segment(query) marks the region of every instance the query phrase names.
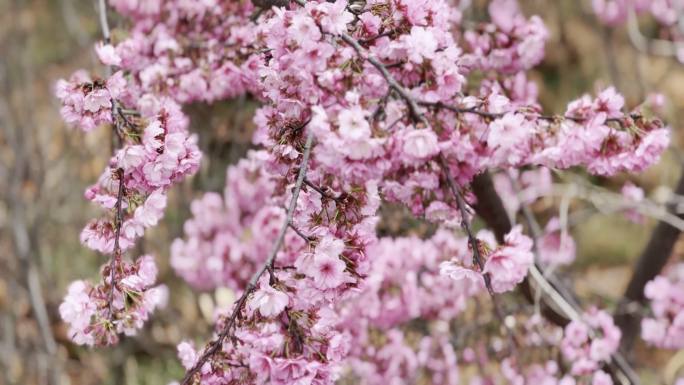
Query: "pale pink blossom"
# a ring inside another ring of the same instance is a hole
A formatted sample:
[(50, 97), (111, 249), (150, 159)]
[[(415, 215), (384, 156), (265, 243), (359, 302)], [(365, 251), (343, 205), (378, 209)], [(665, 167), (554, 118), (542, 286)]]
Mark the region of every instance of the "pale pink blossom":
[(272, 317), (276, 316), (282, 312), (288, 304), (289, 298), (287, 294), (268, 285), (262, 285), (254, 294), (249, 304), (250, 308), (254, 310), (258, 310), (261, 315), (265, 317)]
[(96, 52), (101, 62), (106, 65), (111, 66), (121, 66), (121, 58), (118, 54), (113, 46), (110, 44), (97, 43), (95, 47)]

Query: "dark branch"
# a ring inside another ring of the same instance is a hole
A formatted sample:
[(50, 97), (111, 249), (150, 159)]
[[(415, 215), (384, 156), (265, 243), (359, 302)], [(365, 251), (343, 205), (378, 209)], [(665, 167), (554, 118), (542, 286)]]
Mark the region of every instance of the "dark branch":
[(314, 240), (316, 238), (305, 235), (304, 233), (291, 223), (289, 223), (289, 227), (299, 236), (304, 240), (307, 242), (310, 242)]
[(109, 316), (110, 320), (113, 320), (114, 312), (113, 306), (114, 300), (114, 293), (116, 286), (116, 276), (115, 272), (118, 268), (121, 262), (120, 235), (123, 221), (122, 204), (125, 189), (124, 176), (124, 169), (119, 168), (115, 171), (119, 181), (119, 185), (115, 207), (115, 232), (113, 257), (111, 257), (109, 266), (110, 272), (110, 285), (111, 285), (108, 299), (109, 305)]
[(307, 179), (306, 180), (305, 178), (303, 183), (307, 186), (311, 188), (321, 195), (323, 197), (330, 200), (337, 201), (340, 199), (340, 198), (333, 195), (329, 193), (322, 188), (314, 184)]

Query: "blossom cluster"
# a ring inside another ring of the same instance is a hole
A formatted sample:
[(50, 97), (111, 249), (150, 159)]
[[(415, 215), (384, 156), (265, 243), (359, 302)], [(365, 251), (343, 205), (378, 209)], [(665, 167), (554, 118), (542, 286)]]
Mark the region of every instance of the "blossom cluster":
[(534, 256), (532, 252), (532, 240), (522, 234), (522, 226), (518, 225), (505, 237), (503, 245), (497, 246), (492, 234), (488, 232), (483, 234), (484, 242), (481, 246), (485, 260), (481, 269), (479, 264), (473, 261), (473, 257), (453, 259), (440, 265), (441, 274), (449, 277), (459, 283), (466, 292), (484, 287), (485, 281), (484, 275), (488, 275), (491, 281), (492, 290), (496, 293), (503, 293), (511, 290), (526, 277), (528, 270), (534, 262)]
[(643, 319), (641, 325), (641, 336), (647, 342), (658, 347), (668, 349), (680, 349), (684, 347), (684, 264), (680, 263), (672, 266), (666, 273), (655, 278), (646, 285), (644, 294), (649, 301), (652, 312), (651, 316)]
[[(268, 155), (265, 151), (252, 151), (235, 165), (228, 167), (224, 194), (208, 193), (191, 203), (192, 218), (184, 223), (185, 239), (177, 239), (172, 243), (170, 262), (175, 272), (193, 287), (202, 290), (210, 290), (219, 287), (227, 287), (236, 291), (243, 289), (259, 264), (265, 260), (270, 247), (275, 240), (278, 230), (285, 218), (285, 212), (270, 193), (275, 187), (275, 177), (266, 170)], [(293, 232), (287, 234), (285, 252), (296, 253), (301, 251), (306, 243)]]
[(168, 96), (182, 103), (201, 101), (209, 102), (237, 96), (248, 90), (253, 91), (258, 77), (257, 72), (262, 56), (257, 45), (257, 30), (250, 25), (249, 18), (256, 10), (251, 1), (196, 1), (174, 0), (170, 1), (110, 0), (110, 4), (122, 14), (131, 17), (133, 22), (126, 38), (113, 45), (107, 45), (100, 56), (105, 64), (114, 65), (134, 75), (129, 85), (154, 94)]
[[(196, 144), (196, 138), (187, 131), (187, 120), (176, 103), (170, 100), (149, 95), (139, 99), (140, 112), (134, 115), (124, 111), (122, 105), (130, 104), (131, 93), (122, 89), (127, 84), (120, 71), (104, 82), (90, 80), (84, 75), (73, 76), (69, 82), (59, 81), (57, 91), (64, 104), (62, 111), (66, 119), (87, 132), (97, 124), (111, 123), (122, 147), (116, 151), (97, 183), (86, 190), (85, 198), (103, 207), (106, 215), (87, 224), (80, 236), (81, 242), (90, 249), (112, 256), (112, 262), (102, 269), (102, 282), (93, 288), (79, 280), (71, 286), (64, 305), (75, 301), (88, 310), (78, 317), (62, 312), (63, 319), (71, 324), (71, 334), (75, 342), (81, 344), (110, 344), (118, 342), (116, 335), (107, 335), (112, 331), (130, 334), (148, 318), (147, 314), (155, 308), (155, 301), (145, 294), (151, 283), (128, 285), (133, 279), (131, 269), (121, 257), (149, 227), (155, 226), (161, 218), (167, 203), (167, 189), (197, 171), (201, 155)], [(123, 297), (125, 306), (105, 314), (102, 307), (116, 295)], [(149, 273), (153, 259), (145, 257), (142, 262)], [(145, 304), (138, 306), (127, 306), (131, 299)], [(114, 294), (106, 295), (106, 288)], [(107, 273), (113, 269), (117, 274)]]
[[(563, 339), (561, 343), (561, 351), (565, 359), (573, 363), (570, 370), (573, 375), (584, 375), (594, 373), (605, 363), (610, 361), (611, 355), (618, 349), (622, 331), (614, 323), (612, 317), (603, 310), (593, 309), (583, 315), (583, 320), (574, 320), (565, 327)], [(591, 334), (592, 329), (596, 334)]]
[[(515, 0), (492, 0), (487, 21), (463, 24), (461, 9), (450, 1), (374, 0), (351, 4), (347, 0), (279, 2), (280, 6), (262, 9), (248, 1), (110, 0), (112, 6), (132, 21), (125, 39), (96, 47), (101, 62), (119, 70), (104, 82), (79, 75), (57, 86), (65, 120), (87, 131), (101, 123), (112, 123), (122, 145), (97, 183), (85, 195), (113, 215), (91, 222), (81, 235), (84, 245), (104, 253), (113, 253), (117, 271), (127, 271), (117, 257), (162, 218), (168, 188), (196, 172), (201, 157), (180, 106), (194, 101), (211, 102), (249, 93), (263, 104), (255, 113), (254, 144), (262, 148), (228, 169), (224, 194), (208, 193), (192, 204), (192, 217), (185, 225), (185, 238), (173, 242), (170, 262), (175, 271), (199, 291), (227, 286), (243, 299), (216, 314), (216, 344), (201, 349), (186, 341), (178, 346), (179, 355), (192, 383), (330, 384), (341, 376), (345, 366), (369, 383), (397, 382), (423, 372), (437, 383), (457, 383), (458, 367), (447, 321), (462, 313), (471, 296), (506, 293), (523, 281), (534, 261), (533, 243), (518, 224), (499, 245), (490, 232), (480, 232), (473, 251), (470, 239), (453, 236), (456, 227), (470, 222), (467, 205), (476, 202), (468, 187), (474, 176), (491, 169), (530, 175), (530, 185), (551, 168), (583, 167), (595, 175), (640, 171), (656, 162), (669, 141), (669, 132), (659, 120), (634, 111), (626, 113), (624, 98), (611, 87), (570, 103), (563, 115), (544, 116), (526, 72), (543, 58), (548, 31), (539, 17), (525, 17)], [(440, 228), (431, 239), (378, 239), (376, 230), (381, 202), (396, 202)], [(540, 245), (545, 264), (568, 263), (574, 256), (574, 245), (566, 232), (552, 220)], [(565, 349), (579, 359), (597, 337), (606, 341), (596, 363), (612, 353), (615, 334), (601, 315), (592, 315), (586, 321), (599, 335)], [(98, 310), (101, 291), (79, 283), (64, 303)], [(417, 343), (411, 340), (411, 320), (434, 321), (434, 329)], [(76, 342), (91, 343), (83, 334), (84, 319), (66, 311), (63, 317), (73, 325)], [(103, 284), (124, 292), (125, 275), (107, 275), (103, 269)], [(519, 383), (518, 364), (509, 359), (504, 376)], [(554, 377), (558, 371), (548, 365), (529, 370), (532, 379), (539, 370)], [(315, 138), (308, 162), (307, 135)], [(288, 225), (280, 248), (279, 230)], [(88, 325), (103, 318), (94, 312)], [(297, 183), (297, 174), (305, 168), (305, 178)], [(290, 201), (296, 203), (293, 212), (285, 211)], [(595, 379), (605, 375), (595, 367)]]
[(126, 86), (126, 82), (121, 71), (117, 72), (108, 79), (92, 79), (86, 71), (76, 71), (68, 81), (60, 78), (55, 87), (56, 96), (60, 99), (62, 106), (60, 113), (65, 122), (73, 126), (77, 126), (87, 132), (92, 130), (102, 124), (113, 123), (113, 102), (123, 94)]
[[(439, 274), (439, 264), (451, 256), (458, 255), (465, 259), (469, 254), (466, 238), (455, 236), (452, 231), (441, 230), (430, 239), (422, 240), (416, 237), (382, 238), (368, 250), (373, 256), (370, 270), (359, 295), (341, 304), (338, 311), (342, 318), (339, 327), (349, 339), (350, 353), (345, 362), (348, 377), (361, 379), (362, 384), (377, 384), (396, 383), (413, 379), (416, 383), (425, 378), (436, 384), (457, 384), (459, 380), (459, 369), (457, 363), (457, 353), (451, 341), (448, 321), (457, 317), (465, 310), (469, 298), (484, 291), (484, 282), (469, 290), (467, 282), (453, 280)], [(411, 325), (416, 319), (428, 325), (435, 324), (428, 333), (421, 335), (418, 343), (414, 346)]]
[[(124, 212), (118, 242), (122, 250), (127, 250), (135, 243), (135, 239), (143, 235), (145, 229), (156, 225), (161, 218), (167, 202), (166, 192), (170, 186), (183, 180), (197, 171), (201, 155), (196, 143), (196, 137), (189, 134), (186, 128), (187, 120), (175, 103), (168, 101), (159, 106), (152, 117), (147, 120), (146, 125), (135, 126), (129, 131), (125, 131), (123, 135), (129, 139), (123, 147), (116, 152), (96, 184), (86, 190), (85, 197), (107, 210), (115, 210), (118, 199), (119, 184), (123, 183), (123, 195), (121, 205)], [(89, 223), (81, 234), (81, 242), (89, 248), (104, 253), (113, 253), (116, 236), (116, 225), (107, 218), (99, 218)]]
[[(188, 120), (177, 101), (151, 87), (141, 86), (136, 80), (140, 77), (124, 67), (125, 61), (111, 45), (99, 44), (95, 50), (102, 63), (118, 70), (105, 79), (90, 76), (84, 71), (78, 71), (67, 80), (59, 80), (56, 85), (56, 94), (62, 103), (61, 114), (67, 123), (86, 132), (104, 124), (112, 124), (114, 137), (119, 145), (97, 182), (86, 190), (85, 198), (103, 207), (106, 214), (89, 222), (80, 235), (81, 242), (89, 248), (112, 257), (102, 270), (101, 282), (94, 286), (79, 280), (71, 286), (64, 303), (62, 316), (71, 326), (70, 334), (77, 344), (112, 344), (118, 341), (116, 333), (124, 332), (130, 334), (143, 323), (159, 301), (151, 299), (159, 290), (149, 290), (155, 278), (142, 284), (134, 280), (135, 269), (122, 256), (148, 228), (157, 225), (167, 204), (167, 191), (173, 185), (179, 183), (197, 171), (201, 156), (195, 136), (188, 132)], [(151, 271), (152, 257), (145, 257), (134, 265), (144, 264), (146, 271)], [(67, 309), (83, 306), (83, 314), (76, 316)], [(113, 303), (108, 311), (104, 311), (108, 301)], [(125, 306), (119, 306), (122, 297)]]
[[(244, 343), (223, 347), (222, 355), (209, 360), (200, 370), (199, 376), (201, 383), (224, 382), (245, 377), (258, 383), (266, 381), (283, 384), (298, 381), (312, 381), (326, 383), (337, 378), (336, 369), (349, 350), (348, 337), (335, 329), (339, 317), (329, 305), (333, 300), (346, 297), (368, 272), (367, 247), (371, 240), (376, 217), (363, 213), (375, 213), (378, 205), (377, 187), (370, 185), (351, 188), (347, 192), (309, 188), (301, 191), (292, 225), (285, 237), (285, 247), (279, 251), (271, 270), (258, 281), (244, 308), (230, 309), (242, 315), (234, 335)], [(273, 160), (266, 151), (256, 151), (228, 170), (224, 200), (219, 194), (209, 193), (192, 204), (194, 217), (185, 223), (185, 239), (177, 239), (172, 246), (172, 267), (194, 287), (205, 290), (226, 286), (238, 292), (244, 291), (252, 274), (265, 259), (285, 218), (282, 202), (289, 200), (290, 189), (285, 188), (281, 194), (263, 195), (264, 192), (278, 191), (278, 178), (266, 171)], [(201, 353), (187, 342), (178, 346), (183, 362), (189, 371)], [(229, 314), (218, 314), (217, 334), (224, 326)], [(223, 370), (225, 359), (237, 366), (230, 370)], [(313, 186), (319, 182), (312, 170), (308, 175)]]
[(118, 342), (119, 334), (134, 335), (156, 308), (165, 306), (168, 298), (168, 291), (164, 285), (154, 286), (157, 275), (157, 268), (151, 255), (140, 256), (134, 263), (123, 261), (112, 273), (111, 266), (107, 265), (102, 269), (103, 281), (96, 285), (80, 280), (71, 283), (64, 301), (59, 308), (60, 315), (69, 325), (68, 336), (77, 344), (92, 345), (112, 345)]

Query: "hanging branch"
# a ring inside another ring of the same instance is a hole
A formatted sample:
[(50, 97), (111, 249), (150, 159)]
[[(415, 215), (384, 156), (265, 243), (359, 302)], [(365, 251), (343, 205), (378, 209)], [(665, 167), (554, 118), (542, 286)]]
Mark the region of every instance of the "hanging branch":
[(117, 197), (115, 205), (115, 228), (114, 249), (112, 259), (111, 257), (109, 266), (110, 272), (110, 285), (111, 285), (108, 299), (109, 305), (109, 316), (110, 320), (113, 320), (114, 311), (113, 307), (114, 299), (114, 293), (116, 286), (116, 276), (115, 271), (121, 263), (122, 254), (120, 244), (120, 235), (123, 222), (122, 204), (125, 191), (124, 180), (124, 171), (122, 168), (118, 168), (116, 172), (119, 182)]
[[(110, 259), (109, 267), (110, 289), (108, 297), (109, 307), (109, 315), (110, 322), (114, 317), (114, 293), (117, 285), (116, 278), (116, 271), (121, 264), (122, 256), (122, 251), (120, 245), (120, 240), (121, 230), (123, 223), (123, 200), (125, 193), (125, 187), (124, 170), (118, 167), (115, 172), (119, 183), (116, 202), (114, 208), (115, 212), (114, 227), (114, 240), (113, 255)], [(111, 99), (111, 116), (114, 127), (113, 136), (119, 138), (119, 144), (123, 141), (121, 122), (120, 117), (126, 125), (131, 124), (123, 112), (117, 100)], [(105, 0), (98, 0), (99, 19), (104, 41), (107, 44), (111, 43), (111, 35), (107, 17), (107, 8)], [(107, 76), (111, 76), (112, 67), (106, 66)], [(114, 140), (112, 140), (113, 149), (114, 151)]]
[[(535, 301), (532, 292), (532, 284), (543, 293), (541, 306), (544, 317), (555, 324), (562, 327), (573, 320), (582, 322), (581, 315), (581, 308), (574, 299), (574, 294), (571, 289), (564, 287), (552, 274), (548, 277), (542, 269), (536, 264), (530, 267), (529, 276), (521, 284), (521, 288), (526, 297), (531, 302)], [(489, 226), (495, 231), (496, 238), (502, 238), (512, 227), (510, 221), (506, 224), (502, 218), (508, 218), (500, 196), (494, 189), (490, 174), (486, 172), (475, 178), (473, 191), (478, 200), (478, 207), (487, 207), (482, 213), (478, 212)], [(612, 354), (611, 359), (621, 376), (619, 380), (623, 383), (635, 385), (641, 384), (638, 376), (621, 353), (617, 352)], [(534, 220), (533, 217), (526, 216), (526, 220)]]
[(468, 218), (467, 205), (463, 196), (452, 176), (445, 160), (440, 152), (439, 159), (440, 166), (446, 177), (448, 185), (456, 201), (461, 217), (461, 225), (467, 234), (468, 240), (473, 250), (473, 262), (479, 269), (482, 272), (486, 287), (492, 301), (496, 315), (502, 325), (505, 327), (512, 347), (517, 347), (518, 343), (514, 336), (514, 333), (505, 321), (504, 315), (491, 283), (491, 277), (489, 273), (484, 273), (484, 263), (479, 246), (479, 242), (473, 233), (470, 222)]
[(242, 310), (249, 296), (256, 288), (258, 281), (267, 270), (272, 271), (276, 256), (282, 246), (287, 229), (290, 228), (297, 204), (298, 197), (305, 179), (308, 164), (313, 141), (313, 131), (310, 131), (308, 134), (298, 175), (289, 204), (285, 220), (279, 231), (278, 235), (271, 251), (267, 259), (252, 277), (240, 298), (238, 300), (230, 316), (223, 329), (215, 340), (211, 342), (202, 355), (191, 369), (186, 374), (180, 385), (185, 385), (190, 384), (191, 379), (210, 358), (220, 350), (224, 342), (227, 338), (232, 337), (232, 333)]
[[(649, 241), (634, 265), (633, 274), (614, 314), (616, 323), (622, 331), (621, 347), (627, 352), (631, 351), (634, 341), (640, 330), (641, 315), (639, 311), (632, 311), (634, 307), (642, 307), (645, 300), (644, 293), (645, 285), (662, 271), (673, 251), (675, 245), (682, 231), (666, 221), (660, 220), (653, 231)], [(673, 194), (680, 195), (684, 194), (684, 171), (683, 171)], [(668, 211), (679, 218), (684, 220), (684, 214), (676, 214), (675, 204), (669, 204)]]

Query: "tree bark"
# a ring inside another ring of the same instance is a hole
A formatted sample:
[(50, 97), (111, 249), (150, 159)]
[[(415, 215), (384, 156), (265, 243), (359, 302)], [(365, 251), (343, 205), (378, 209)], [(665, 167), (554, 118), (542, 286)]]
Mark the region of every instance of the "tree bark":
[(489, 228), (493, 231), (498, 242), (503, 243), (504, 237), (512, 228), (512, 224), (509, 219), (502, 201), (495, 189), (493, 182), (489, 173), (485, 172), (475, 177), (471, 184), (472, 190), (477, 199), (477, 203), (473, 206), (476, 212), (485, 222)]

